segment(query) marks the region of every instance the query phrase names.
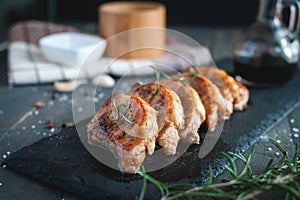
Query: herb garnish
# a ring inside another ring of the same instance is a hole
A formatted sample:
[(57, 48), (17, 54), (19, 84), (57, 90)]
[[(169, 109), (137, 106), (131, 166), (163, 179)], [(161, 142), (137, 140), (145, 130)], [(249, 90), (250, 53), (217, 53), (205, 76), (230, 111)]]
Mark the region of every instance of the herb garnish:
[(126, 117), (124, 113), (126, 112), (124, 110), (125, 106), (126, 105), (122, 104), (118, 107), (117, 107), (115, 99), (113, 99), (113, 105), (115, 110), (115, 114), (114, 121), (118, 120), (119, 118), (119, 116), (121, 116), (125, 122), (131, 125), (132, 124), (134, 123), (127, 117)]
[(158, 87), (156, 87), (156, 91), (155, 92), (157, 91), (157, 93), (159, 88), (159, 84), (160, 76), (162, 75), (167, 79), (181, 82), (184, 86), (189, 87), (189, 83), (184, 77), (174, 78), (173, 78), (165, 73), (165, 72), (158, 70), (156, 67), (152, 66), (148, 66), (150, 67), (155, 71), (156, 75), (156, 82), (155, 82)]
[[(162, 199), (171, 200), (186, 197), (190, 198), (195, 197), (203, 197), (217, 199), (238, 199), (245, 200), (257, 198), (258, 195), (264, 192), (274, 190), (279, 190), (283, 191), (285, 195), (285, 199), (300, 199), (300, 186), (299, 182), (300, 178), (300, 167), (299, 144), (296, 144), (294, 156), (289, 158), (288, 152), (278, 143), (274, 139), (269, 139), (272, 144), (282, 153), (282, 157), (277, 163), (273, 164), (273, 159), (270, 160), (262, 174), (256, 175), (253, 174), (252, 169), (250, 165), (254, 150), (254, 146), (252, 147), (248, 156), (246, 158), (244, 155), (231, 152), (223, 152), (222, 154), (227, 160), (229, 164), (217, 179), (213, 180), (213, 172), (210, 166), (209, 171), (210, 174), (208, 184), (204, 186), (198, 186), (191, 184), (177, 184), (167, 185), (146, 174), (143, 166), (140, 171), (136, 169), (136, 172), (143, 177), (143, 187), (139, 199), (143, 199), (146, 192), (146, 185), (148, 181), (157, 186), (161, 193)], [(226, 171), (232, 175), (232, 180), (226, 180), (226, 182), (216, 183), (215, 182), (222, 178)], [(244, 167), (241, 172), (238, 172), (237, 167), (234, 161), (235, 158), (243, 162)]]
[(150, 67), (154, 70), (156, 75), (156, 79), (155, 83), (156, 87), (154, 92), (151, 98), (151, 100), (155, 98), (154, 97), (158, 94), (160, 88), (159, 79), (160, 81), (161, 71), (157, 69), (157, 68), (153, 66), (148, 66)]

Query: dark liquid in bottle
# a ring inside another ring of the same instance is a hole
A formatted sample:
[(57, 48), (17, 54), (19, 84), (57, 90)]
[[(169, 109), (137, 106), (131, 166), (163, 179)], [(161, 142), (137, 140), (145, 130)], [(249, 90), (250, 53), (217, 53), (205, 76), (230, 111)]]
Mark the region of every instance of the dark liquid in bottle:
[(276, 58), (267, 56), (257, 61), (253, 61), (253, 59), (237, 58), (234, 59), (234, 64), (235, 74), (240, 76), (248, 82), (249, 82), (253, 85), (274, 86), (283, 83), (290, 79), (294, 74), (297, 67), (297, 63), (288, 63), (281, 58)]

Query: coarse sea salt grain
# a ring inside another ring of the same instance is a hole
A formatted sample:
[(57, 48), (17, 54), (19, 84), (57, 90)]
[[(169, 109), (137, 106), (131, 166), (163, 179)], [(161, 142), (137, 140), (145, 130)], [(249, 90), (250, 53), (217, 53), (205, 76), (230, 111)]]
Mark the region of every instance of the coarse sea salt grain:
[(281, 140), (276, 140), (277, 143), (281, 143)]
[(0, 186), (2, 186), (3, 185), (0, 181)]
[(268, 151), (272, 151), (272, 148), (270, 147), (268, 147)]
[(7, 155), (5, 154), (1, 157), (4, 159), (8, 158), (7, 157)]
[(294, 127), (293, 129), (292, 127), (292, 131), (295, 132), (300, 132), (300, 130), (299, 129)]
[(268, 135), (261, 135), (260, 137), (260, 141), (261, 140), (265, 142), (268, 141)]
[(274, 153), (278, 156), (281, 154), (278, 152)]
[(293, 137), (298, 138), (299, 136), (298, 132), (297, 134), (296, 132), (293, 136)]
[(53, 106), (54, 105), (54, 101), (52, 100), (48, 102), (49, 107), (50, 106)]
[(295, 123), (295, 119), (291, 118), (293, 119), (290, 119), (290, 123)]
[(98, 98), (102, 99), (105, 95), (104, 93), (100, 93), (98, 96)]
[(34, 125), (32, 125), (31, 128), (34, 129), (37, 127)]

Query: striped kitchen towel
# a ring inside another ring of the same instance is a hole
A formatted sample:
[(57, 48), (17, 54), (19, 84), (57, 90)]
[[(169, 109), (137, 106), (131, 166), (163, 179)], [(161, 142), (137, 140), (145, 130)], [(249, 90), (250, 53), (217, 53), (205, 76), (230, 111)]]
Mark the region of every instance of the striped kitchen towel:
[(8, 57), (8, 71), (9, 83), (17, 85), (24, 84), (29, 84), (46, 83), (64, 80), (74, 80), (80, 78), (91, 78), (100, 73), (106, 73), (118, 76), (129, 75), (133, 76), (153, 74), (154, 73), (153, 69), (140, 66), (146, 66), (150, 65), (157, 66), (168, 66), (177, 71), (192, 65), (198, 66), (203, 65), (214, 65), (214, 64), (209, 51), (206, 47), (197, 46), (193, 47), (179, 42), (171, 36), (167, 34), (167, 41), (166, 48), (167, 50), (163, 56), (151, 59), (116, 59), (104, 57), (98, 60), (98, 62), (88, 66), (66, 66), (48, 61), (43, 55), (38, 45), (38, 42), (41, 37), (51, 34), (61, 32), (80, 32), (80, 30), (70, 26), (54, 24), (49, 22), (37, 21), (28, 21), (18, 23), (12, 26), (9, 34)]

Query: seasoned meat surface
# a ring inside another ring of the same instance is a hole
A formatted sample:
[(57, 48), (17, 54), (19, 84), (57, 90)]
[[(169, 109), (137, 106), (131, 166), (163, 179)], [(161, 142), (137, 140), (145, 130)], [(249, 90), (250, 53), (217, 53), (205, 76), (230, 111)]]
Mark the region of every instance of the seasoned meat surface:
[(90, 144), (106, 148), (112, 152), (118, 160), (118, 164), (121, 170), (125, 172), (134, 172), (132, 167), (139, 168), (145, 158), (145, 153), (153, 154), (155, 147), (155, 142), (158, 131), (158, 127), (156, 119), (157, 112), (145, 101), (138, 97), (132, 97), (122, 94), (114, 94), (109, 98), (92, 119), (87, 126), (88, 140)]
[(183, 108), (184, 112), (185, 120), (184, 128), (178, 131), (179, 135), (185, 142), (190, 143), (198, 144), (200, 140), (199, 133), (198, 135), (198, 130), (200, 126), (205, 120), (206, 117), (204, 105), (203, 105), (201, 100), (198, 94), (191, 86), (179, 81), (167, 79), (162, 79), (164, 80), (160, 80), (160, 83), (170, 89), (174, 91), (179, 97), (181, 101)]
[[(220, 91), (210, 80), (203, 76), (197, 76), (188, 75), (184, 76), (184, 78), (189, 81), (191, 86), (196, 90), (200, 97), (202, 101), (206, 111), (206, 118), (205, 123), (208, 129), (210, 130), (214, 130), (219, 120), (227, 119), (226, 118), (226, 114), (225, 116), (226, 110), (227, 102), (220, 92)], [(172, 78), (178, 78), (183, 76), (177, 75), (173, 75)]]
[(225, 81), (229, 80), (227, 79), (228, 75), (226, 73), (222, 73), (225, 71), (219, 71), (215, 70), (217, 68), (209, 67), (200, 67), (198, 68), (188, 68), (183, 70), (185, 74), (186, 72), (191, 73), (193, 76), (201, 75), (209, 79), (220, 91), (222, 95), (226, 101), (226, 108), (225, 117), (227, 118), (231, 117), (230, 116), (233, 112), (233, 105), (234, 99), (232, 93), (226, 85)]
[[(177, 129), (182, 129), (184, 125), (184, 117), (183, 108), (180, 99), (177, 94), (173, 91), (168, 89), (160, 84), (155, 83), (151, 83), (143, 85), (142, 83), (137, 83), (131, 87), (131, 91), (127, 94), (134, 96), (140, 97), (146, 101), (158, 112), (157, 120), (159, 132), (158, 134), (160, 138), (165, 137), (161, 135), (167, 134), (166, 130), (171, 131), (170, 125), (175, 127), (171, 129), (177, 132), (172, 134), (178, 135)], [(176, 150), (177, 142), (175, 148), (172, 147), (173, 150), (169, 149), (170, 145), (174, 143), (173, 139), (170, 138), (170, 144), (168, 144), (165, 140), (163, 148), (168, 155), (176, 154)], [(169, 128), (168, 129), (164, 128), (166, 124)], [(172, 124), (166, 123), (170, 121)]]
[(232, 77), (227, 74), (224, 70), (216, 68), (217, 67), (199, 67), (195, 68), (192, 68), (184, 70), (186, 71), (194, 69), (200, 75), (202, 75), (206, 77), (212, 81), (220, 90), (225, 99), (232, 104), (231, 109), (228, 105), (227, 109), (228, 114), (233, 109), (238, 111), (242, 110), (246, 107), (249, 100), (249, 91), (244, 85), (237, 81)]

